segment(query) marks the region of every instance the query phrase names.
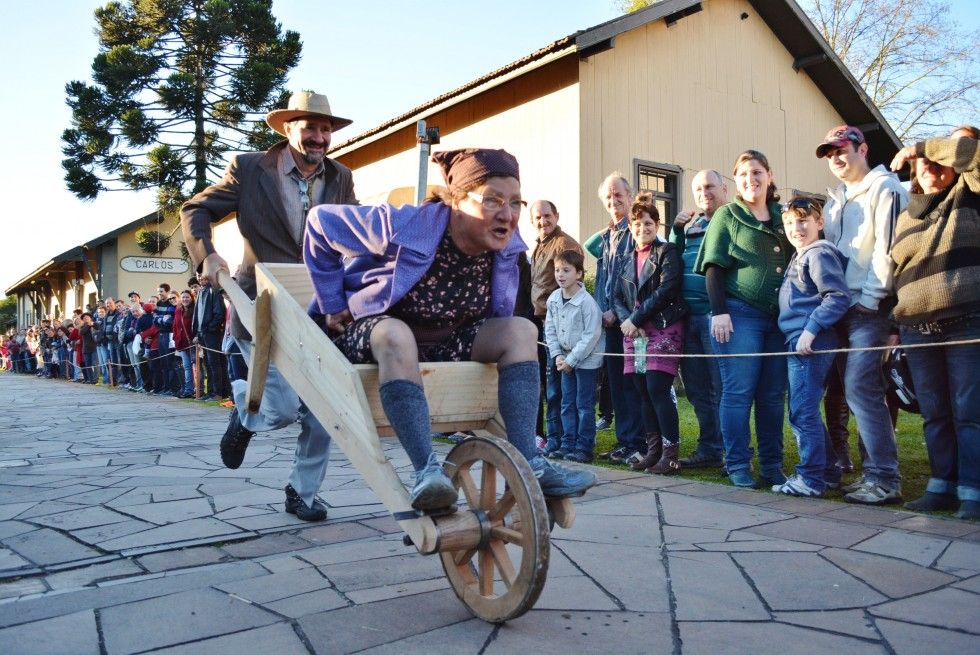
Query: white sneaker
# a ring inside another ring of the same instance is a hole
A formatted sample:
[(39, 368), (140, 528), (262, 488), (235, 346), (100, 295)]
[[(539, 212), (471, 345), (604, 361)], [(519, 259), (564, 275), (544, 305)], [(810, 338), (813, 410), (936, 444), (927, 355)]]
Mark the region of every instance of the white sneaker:
[(771, 488), (773, 492), (798, 497), (809, 497), (814, 498), (822, 496), (822, 492), (818, 491), (810, 486), (798, 475), (793, 475), (780, 485), (775, 485)]

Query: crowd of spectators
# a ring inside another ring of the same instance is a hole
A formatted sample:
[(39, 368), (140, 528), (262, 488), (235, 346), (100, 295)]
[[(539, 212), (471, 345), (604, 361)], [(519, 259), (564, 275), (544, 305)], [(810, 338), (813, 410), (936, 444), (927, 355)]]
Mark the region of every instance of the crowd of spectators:
[[(772, 170), (764, 153), (747, 149), (734, 163), (735, 197), (730, 203), (725, 178), (712, 168), (699, 171), (691, 182), (697, 210), (680, 212), (668, 226), (650, 194), (635, 198), (627, 178), (615, 171), (599, 185), (598, 196), (609, 216), (609, 225), (580, 245), (558, 227), (559, 209), (548, 199), (532, 203), (529, 214), (539, 236), (527, 259), (522, 257), (516, 313), (534, 321), (539, 332), (542, 391), (538, 446), (551, 458), (590, 463), (596, 456), (649, 473), (672, 474), (685, 467), (720, 467), (736, 486), (763, 488), (794, 496), (817, 497), (838, 489), (848, 502), (879, 506), (903, 502), (895, 429), (895, 403), (888, 405), (880, 363), (884, 349), (904, 342), (935, 347), (909, 353), (910, 375), (920, 396), (931, 475), (925, 495), (907, 505), (916, 510), (956, 510), (960, 518), (980, 519), (980, 442), (976, 374), (980, 311), (977, 234), (978, 150), (976, 128), (961, 128), (949, 139), (934, 139), (903, 149), (892, 163), (893, 170), (912, 164), (911, 195), (885, 167), (867, 165), (868, 147), (860, 130), (846, 125), (832, 129), (815, 151), (841, 183), (828, 191), (829, 201), (801, 196), (780, 205)], [(145, 303), (135, 290), (126, 303), (107, 297), (93, 308), (6, 335), (0, 341), (4, 367), (16, 372), (168, 396), (227, 399), (241, 365), (223, 349), (227, 312), (225, 300), (200, 276), (179, 294), (163, 283)], [(674, 379), (678, 374), (695, 412), (700, 430), (693, 453), (682, 460)], [(853, 471), (845, 429), (848, 411), (855, 413), (864, 468), (857, 482), (842, 487), (840, 473)], [(784, 473), (783, 434), (788, 390), (789, 422), (802, 459), (789, 479)], [(583, 248), (598, 260), (593, 298), (585, 299)], [(595, 453), (595, 430), (609, 427), (615, 415), (616, 446), (608, 452)], [(760, 472), (754, 477), (751, 420), (753, 414)], [(837, 347), (851, 350), (837, 357), (819, 352)], [(822, 401), (832, 432), (818, 411)]]
[(141, 291), (133, 290), (128, 295), (128, 301), (107, 297), (90, 307), (74, 310), (71, 317), (61, 316), (42, 319), (39, 324), (18, 330), (12, 329), (0, 339), (0, 353), (3, 369), (15, 373), (85, 384), (98, 384), (152, 395), (227, 401), (231, 395), (228, 357), (222, 348), (228, 310), (223, 295), (211, 288), (206, 279), (194, 277), (188, 281), (188, 288), (178, 293), (165, 283), (159, 285), (155, 293), (144, 300)]

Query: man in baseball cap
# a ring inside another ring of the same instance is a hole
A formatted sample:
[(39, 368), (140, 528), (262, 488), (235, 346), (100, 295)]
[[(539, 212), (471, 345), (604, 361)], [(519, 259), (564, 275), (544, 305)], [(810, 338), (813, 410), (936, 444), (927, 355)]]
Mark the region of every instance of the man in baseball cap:
[[(867, 162), (868, 146), (861, 131), (854, 126), (840, 125), (829, 131), (816, 150), (816, 156), (827, 160), (831, 172), (841, 183), (827, 192), (828, 198), (823, 210), (825, 238), (835, 245), (848, 260), (844, 275), (851, 295), (849, 310), (836, 326), (841, 346), (859, 349), (886, 346), (890, 330), (889, 313), (894, 293), (893, 278), (894, 265), (889, 254), (896, 219), (909, 198), (896, 176), (881, 165), (871, 168)], [(840, 355), (828, 378), (828, 393), (825, 399), (825, 412), (839, 467), (846, 470), (851, 466), (847, 448), (847, 410), (853, 412), (866, 453), (861, 480), (844, 488), (846, 502), (877, 505), (902, 502), (894, 429), (886, 402), (882, 376), (868, 373), (880, 369), (881, 351), (869, 350)]]

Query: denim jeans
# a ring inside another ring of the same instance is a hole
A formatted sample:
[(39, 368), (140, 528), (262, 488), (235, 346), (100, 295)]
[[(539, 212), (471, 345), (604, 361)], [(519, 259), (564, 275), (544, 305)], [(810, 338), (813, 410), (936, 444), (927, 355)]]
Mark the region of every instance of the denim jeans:
[(190, 395), (194, 394), (193, 368), (193, 357), (191, 348), (186, 348), (177, 352), (179, 356), (183, 370), (183, 385), (181, 391), (186, 395)]
[[(922, 414), (924, 431), (931, 472), (926, 491), (943, 494), (957, 494), (960, 500), (980, 501), (980, 372), (980, 344), (928, 348), (910, 348), (906, 350), (913, 383)], [(967, 321), (951, 326), (941, 334), (925, 335), (905, 327), (901, 328), (902, 344), (942, 343), (957, 340), (974, 340), (980, 338), (980, 315), (975, 315)]]
[[(827, 429), (820, 412), (821, 398), (827, 376), (835, 361), (836, 353), (817, 353), (805, 356), (793, 355), (787, 357), (789, 422), (798, 447), (800, 461), (796, 468), (797, 473), (807, 485), (823, 493), (827, 483), (840, 483), (841, 471), (836, 465), (836, 454)], [(818, 334), (812, 345), (814, 350), (831, 350), (836, 348), (838, 341), (834, 330), (824, 330)], [(798, 337), (788, 343), (788, 352), (795, 352)]]
[(174, 352), (170, 345), (170, 340), (173, 332), (160, 332), (158, 336), (158, 350), (157, 355), (160, 359), (158, 360), (162, 386), (161, 390), (173, 391), (176, 387), (174, 360), (171, 356)]
[[(716, 358), (682, 358), (680, 372), (687, 398), (693, 407), (699, 426), (699, 437), (696, 451), (708, 456), (722, 457), (724, 450), (719, 424), (719, 407), (721, 388), (721, 383), (719, 367)], [(710, 327), (710, 314), (692, 314), (686, 320), (684, 354), (712, 354)]]
[(144, 384), (140, 367), (140, 357), (138, 354), (134, 354), (132, 348), (132, 343), (127, 344), (123, 344), (124, 353), (128, 358), (129, 362), (131, 365), (131, 384), (138, 388), (142, 388)]
[(96, 350), (99, 368), (102, 376), (103, 384), (109, 384), (109, 372), (108, 368), (109, 364), (108, 346), (104, 343), (102, 344), (97, 344)]
[(545, 415), (546, 435), (549, 443), (564, 444), (562, 436), (565, 432), (564, 427), (564, 422), (562, 417), (564, 409), (563, 396), (563, 375), (558, 372), (553, 359), (549, 358), (545, 370)]
[(561, 387), (561, 423), (563, 431), (561, 446), (566, 450), (583, 452), (592, 455), (595, 445), (596, 429), (595, 410), (598, 369), (575, 368), (571, 373), (556, 373)]
[[(640, 400), (638, 392), (630, 381), (625, 379), (623, 368), (624, 362), (623, 357), (614, 355), (605, 357), (610, 394), (613, 402), (615, 417), (615, 428), (618, 445), (631, 447), (636, 450), (646, 451), (640, 412)], [(623, 336), (619, 326), (605, 328), (605, 353), (623, 353)]]
[[(724, 358), (718, 359), (722, 385), (719, 413), (727, 468), (730, 473), (749, 469), (752, 456), (750, 426), (750, 416), (754, 402), (756, 437), (759, 453), (759, 462), (762, 475), (769, 477), (781, 471), (783, 459), (783, 427), (785, 396), (787, 381), (786, 363), (783, 356)], [(712, 346), (716, 354), (784, 352), (784, 337), (778, 328), (776, 318), (760, 311), (736, 298), (728, 298), (727, 306), (734, 328), (728, 343), (720, 343), (713, 339)]]
[(98, 378), (98, 370), (96, 367), (96, 351), (84, 352), (83, 357), (83, 379), (88, 382), (97, 382)]
[[(885, 396), (884, 383), (881, 371), (882, 352), (878, 351), (848, 352), (844, 378), (845, 393), (848, 405), (855, 418), (860, 437), (867, 453), (863, 466), (863, 474), (866, 479), (888, 488), (896, 488), (900, 482), (895, 434)], [(886, 345), (891, 325), (886, 316), (879, 312), (866, 315), (852, 306), (836, 326), (840, 343), (844, 347), (857, 348), (878, 347)]]

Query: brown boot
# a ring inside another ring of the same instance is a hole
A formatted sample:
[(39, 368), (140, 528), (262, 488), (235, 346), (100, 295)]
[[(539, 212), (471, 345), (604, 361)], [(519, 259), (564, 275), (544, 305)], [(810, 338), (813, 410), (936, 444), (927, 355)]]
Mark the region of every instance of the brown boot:
[(647, 473), (668, 475), (676, 473), (680, 470), (680, 464), (678, 460), (679, 452), (679, 443), (670, 444), (664, 440), (662, 447), (662, 455), (657, 463), (646, 470)]
[(630, 468), (635, 471), (641, 471), (650, 467), (660, 460), (662, 447), (661, 433), (650, 433), (646, 435), (647, 451), (645, 455), (629, 461)]

